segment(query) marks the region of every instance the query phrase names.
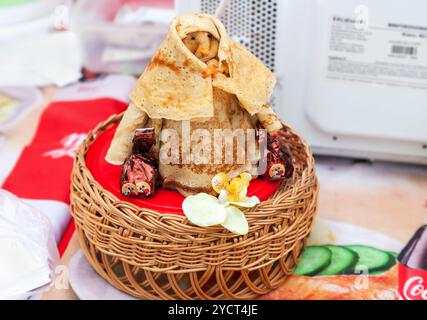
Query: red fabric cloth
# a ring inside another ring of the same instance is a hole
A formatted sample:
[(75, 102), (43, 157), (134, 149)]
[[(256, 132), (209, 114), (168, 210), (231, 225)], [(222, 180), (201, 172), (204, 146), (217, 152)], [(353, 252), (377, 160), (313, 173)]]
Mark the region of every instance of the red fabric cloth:
[(47, 155), (56, 150), (64, 150), (64, 139), (73, 135), (85, 135), (100, 122), (106, 120), (109, 116), (124, 111), (127, 106), (123, 103), (110, 99), (97, 99), (99, 100), (64, 102), (54, 102), (47, 108), (42, 116), (37, 132), (31, 144), (25, 148), (14, 169), (4, 183), (3, 188), (13, 193), (19, 197), (28, 199), (53, 200), (69, 203), (69, 194), (70, 174), (73, 163), (73, 158), (66, 155), (56, 158)]
[[(112, 115), (123, 112), (128, 107), (125, 103), (109, 98), (91, 100), (59, 102), (52, 103), (44, 112), (35, 135), (30, 145), (25, 148), (14, 168), (4, 183), (3, 188), (22, 198), (33, 200), (55, 200), (69, 205), (70, 177), (73, 164), (74, 151), (88, 132), (94, 128), (98, 123), (103, 121)], [(71, 225), (60, 243), (59, 247), (61, 255), (65, 249), (72, 234), (73, 225)]]

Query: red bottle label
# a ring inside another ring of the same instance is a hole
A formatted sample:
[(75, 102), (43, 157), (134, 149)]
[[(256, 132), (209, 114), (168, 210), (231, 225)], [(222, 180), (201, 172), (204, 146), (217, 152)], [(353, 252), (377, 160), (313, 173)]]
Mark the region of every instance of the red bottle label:
[(399, 294), (401, 299), (406, 300), (427, 300), (427, 271), (412, 269), (400, 264), (399, 265)]

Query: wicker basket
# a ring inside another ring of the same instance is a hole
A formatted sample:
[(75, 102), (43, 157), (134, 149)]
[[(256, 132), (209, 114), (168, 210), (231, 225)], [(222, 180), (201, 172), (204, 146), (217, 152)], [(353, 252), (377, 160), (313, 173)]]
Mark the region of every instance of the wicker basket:
[(296, 168), (294, 177), (283, 184), (269, 200), (245, 212), (251, 229), (247, 236), (237, 237), (220, 227), (202, 228), (191, 225), (185, 217), (174, 214), (162, 214), (151, 210), (147, 210), (119, 200), (95, 181), (85, 164), (85, 156), (91, 144), (99, 134), (120, 121), (122, 115), (117, 115), (102, 123), (90, 133), (80, 148), (74, 162), (71, 187), (71, 207), (80, 244), (85, 255), (96, 271), (115, 287), (133, 296), (148, 299), (252, 299), (278, 288), (292, 272), (309, 235), (316, 210), (318, 187), (313, 158), (309, 148), (295, 132), (288, 128), (288, 141), (293, 152)]

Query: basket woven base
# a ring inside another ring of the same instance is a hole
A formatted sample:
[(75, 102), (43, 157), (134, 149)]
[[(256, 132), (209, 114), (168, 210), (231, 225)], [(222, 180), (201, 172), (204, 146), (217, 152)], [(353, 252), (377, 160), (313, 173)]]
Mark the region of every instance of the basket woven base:
[[(186, 300), (200, 299), (205, 300), (253, 300), (278, 288), (292, 272), (304, 245), (304, 241), (300, 241), (290, 252), (286, 257), (271, 265), (252, 271), (226, 271), (218, 267), (208, 267), (204, 272), (190, 272), (179, 274), (155, 273), (138, 268), (116, 257), (98, 251), (88, 241), (80, 242), (83, 251), (89, 262), (100, 275), (116, 288), (138, 298), (156, 300), (160, 299), (171, 300), (181, 299)], [(80, 229), (78, 239), (83, 239), (84, 235)]]
[(184, 217), (173, 214), (163, 214), (121, 201), (104, 189), (94, 180), (85, 163), (85, 156), (91, 144), (103, 131), (120, 121), (121, 115), (110, 118), (91, 132), (79, 150), (75, 159), (71, 187), (71, 210), (76, 223), (77, 235), (84, 254), (97, 272), (115, 287), (133, 296), (145, 299), (230, 299), (243, 300), (254, 299), (279, 287), (293, 271), (310, 233), (317, 206), (318, 184), (314, 169), (314, 161), (309, 148), (292, 129), (287, 128), (287, 140), (292, 150), (296, 168), (294, 177), (284, 183), (270, 199), (245, 212), (250, 226), (249, 234), (239, 238), (220, 227), (208, 228), (195, 227)]

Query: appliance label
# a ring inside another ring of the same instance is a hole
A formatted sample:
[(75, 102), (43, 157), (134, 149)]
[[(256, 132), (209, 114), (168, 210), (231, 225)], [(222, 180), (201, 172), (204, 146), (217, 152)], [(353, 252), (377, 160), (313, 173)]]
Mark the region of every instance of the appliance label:
[(327, 75), (328, 79), (349, 81), (369, 84), (415, 88), (427, 90), (427, 26), (403, 24), (390, 21), (374, 25), (366, 21), (357, 20), (339, 15), (331, 15), (330, 20), (330, 35), (328, 47)]

